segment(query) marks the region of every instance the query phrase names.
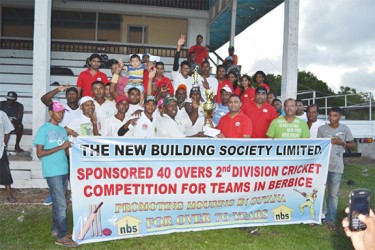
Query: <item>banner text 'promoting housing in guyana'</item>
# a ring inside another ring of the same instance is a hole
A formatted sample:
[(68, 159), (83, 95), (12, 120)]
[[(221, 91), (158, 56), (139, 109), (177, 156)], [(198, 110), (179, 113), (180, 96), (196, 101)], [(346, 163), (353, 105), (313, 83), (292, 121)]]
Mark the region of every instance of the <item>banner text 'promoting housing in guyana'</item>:
[(331, 145), (329, 139), (263, 140), (245, 139), (241, 140), (195, 139), (138, 139), (103, 137), (79, 137), (73, 140), (70, 162), (70, 175), (73, 203), (73, 239), (81, 244), (85, 243), (176, 232), (236, 227), (301, 223), (320, 223), (320, 214), (328, 168), (328, 162)]

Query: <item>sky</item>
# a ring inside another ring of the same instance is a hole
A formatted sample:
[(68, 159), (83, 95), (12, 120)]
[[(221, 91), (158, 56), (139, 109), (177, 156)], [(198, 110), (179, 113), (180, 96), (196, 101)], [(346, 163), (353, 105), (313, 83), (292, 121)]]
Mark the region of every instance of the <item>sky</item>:
[[(371, 92), (375, 97), (375, 0), (300, 0), (299, 17), (299, 37), (298, 66), (299, 70), (310, 71), (319, 79), (327, 83), (329, 87), (337, 93), (341, 86), (348, 86), (362, 92)], [(282, 70), (282, 57), (284, 10), (284, 4), (281, 4), (240, 34), (235, 39), (235, 53), (239, 58), (239, 65), (242, 65), (242, 73), (254, 74), (258, 70), (262, 70), (266, 73), (281, 74)], [(216, 51), (223, 57), (227, 56), (228, 43)]]

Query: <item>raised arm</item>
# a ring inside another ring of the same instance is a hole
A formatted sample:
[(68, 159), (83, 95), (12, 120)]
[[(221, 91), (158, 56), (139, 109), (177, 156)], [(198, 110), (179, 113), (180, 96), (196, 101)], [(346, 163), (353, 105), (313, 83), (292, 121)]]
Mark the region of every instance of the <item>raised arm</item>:
[(66, 87), (61, 85), (60, 86), (48, 92), (44, 95), (41, 97), (41, 101), (48, 107), (52, 104), (52, 98), (60, 92), (62, 92), (66, 90)]
[(179, 65), (179, 61), (181, 48), (184, 43), (185, 43), (185, 36), (183, 35), (182, 34), (178, 41), (177, 46), (178, 44), (177, 48), (174, 58), (173, 71), (178, 71)]

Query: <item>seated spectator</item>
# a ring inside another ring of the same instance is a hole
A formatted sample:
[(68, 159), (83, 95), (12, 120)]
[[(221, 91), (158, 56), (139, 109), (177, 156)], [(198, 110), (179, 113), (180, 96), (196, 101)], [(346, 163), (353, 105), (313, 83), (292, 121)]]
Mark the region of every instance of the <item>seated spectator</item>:
[(212, 121), (214, 126), (217, 126), (221, 118), (226, 115), (229, 111), (228, 105), (229, 97), (230, 97), (232, 93), (230, 88), (226, 86), (224, 86), (220, 91), (220, 92), (222, 103), (218, 103), (215, 109), (212, 117)]
[(310, 133), (306, 123), (302, 120), (296, 116), (296, 103), (294, 99), (290, 98), (284, 102), (285, 116), (280, 116), (272, 121), (267, 132), (267, 137), (274, 138), (310, 138)]
[(129, 99), (125, 95), (121, 95), (117, 97), (116, 102), (116, 107), (117, 111), (116, 115), (109, 117), (104, 120), (104, 122), (101, 134), (103, 136), (118, 136), (118, 131), (125, 123), (128, 127), (132, 121), (127, 120), (126, 117), (126, 112), (128, 111), (129, 107)]
[(4, 185), (6, 189), (7, 198), (7, 202), (12, 203), (18, 202), (17, 201), (13, 196), (11, 190), (11, 184), (13, 184), (13, 181), (9, 166), (9, 163), (7, 155), (7, 146), (4, 142), (8, 141), (10, 132), (14, 130), (14, 128), (12, 124), (5, 113), (2, 111), (0, 111), (0, 157), (1, 155), (0, 162), (0, 185)]
[(250, 119), (240, 110), (242, 105), (240, 97), (238, 95), (232, 94), (229, 98), (228, 105), (229, 109), (229, 113), (228, 113), (220, 119), (219, 123), (217, 127), (221, 132), (217, 137), (222, 138), (250, 138), (252, 134), (252, 123)]
[[(17, 100), (18, 96), (16, 92), (12, 91), (10, 91), (9, 93), (8, 91), (6, 98), (8, 100), (0, 102), (0, 110), (4, 111), (7, 115), (11, 122), (15, 130), (16, 135), (15, 150), (15, 151), (19, 152), (23, 152), (24, 150), (20, 148), (20, 142), (23, 135), (24, 129), (24, 127), (22, 123), (24, 111), (24, 107), (21, 103), (17, 102)], [(8, 144), (9, 137), (8, 135), (8, 140), (4, 142)]]
[(262, 71), (258, 71), (254, 74), (253, 79), (253, 80), (256, 84), (255, 88), (256, 87), (262, 86), (265, 87), (267, 90), (268, 93), (270, 91), (270, 87), (268, 86), (268, 82), (266, 74)]

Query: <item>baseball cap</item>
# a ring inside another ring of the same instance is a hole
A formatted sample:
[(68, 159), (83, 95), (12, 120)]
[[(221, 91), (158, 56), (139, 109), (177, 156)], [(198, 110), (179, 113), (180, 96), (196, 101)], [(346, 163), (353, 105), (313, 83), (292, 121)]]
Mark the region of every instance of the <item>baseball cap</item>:
[(258, 88), (257, 86), (255, 93), (267, 93), (267, 89), (265, 87), (261, 86), (259, 86)]
[(66, 89), (66, 93), (71, 92), (69, 91), (73, 91), (77, 93), (78, 95), (78, 91), (76, 87), (70, 87)]
[(184, 102), (183, 101), (182, 106), (185, 106), (186, 103), (192, 103), (192, 102), (191, 98), (186, 98)]
[(180, 84), (177, 88), (176, 90), (181, 89), (181, 88), (186, 90), (184, 91), (187, 91), (187, 88), (185, 84)]
[(6, 99), (11, 100), (17, 100), (18, 95), (17, 94), (16, 92), (12, 91), (11, 91), (7, 93)]
[(146, 103), (150, 101), (154, 102), (156, 105), (157, 103), (155, 96), (149, 95), (151, 96), (146, 96), (145, 101), (144, 99), (144, 103)]
[(85, 96), (81, 98), (78, 104), (80, 105), (78, 106), (80, 106), (88, 101), (93, 101), (94, 103), (94, 99), (92, 97), (88, 96)]
[(200, 94), (200, 88), (198, 87), (193, 87), (190, 91), (190, 95), (195, 92), (199, 92)]
[(173, 97), (168, 97), (164, 99), (163, 104), (164, 106), (169, 104), (173, 101), (176, 101), (177, 103), (177, 99)]
[(224, 90), (229, 93), (233, 93), (232, 92), (231, 88), (226, 85), (222, 87), (220, 91), (223, 90)]
[(63, 110), (66, 110), (63, 104), (59, 102), (52, 102), (52, 103), (49, 107), (49, 109), (50, 111), (59, 112)]
[(129, 102), (129, 98), (124, 95), (121, 95), (117, 97), (116, 100), (116, 104), (117, 104), (123, 101), (123, 100), (127, 100), (125, 101)]
[(157, 101), (157, 106), (159, 107), (163, 105), (164, 99), (165, 98), (160, 98), (162, 99), (159, 99), (158, 103)]

